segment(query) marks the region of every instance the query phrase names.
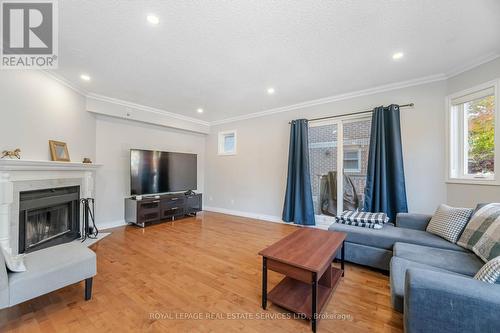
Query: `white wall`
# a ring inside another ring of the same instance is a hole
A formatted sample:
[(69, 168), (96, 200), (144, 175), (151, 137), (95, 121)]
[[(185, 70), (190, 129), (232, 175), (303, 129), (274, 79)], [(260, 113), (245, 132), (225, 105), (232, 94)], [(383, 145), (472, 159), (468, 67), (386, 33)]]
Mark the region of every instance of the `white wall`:
[[(242, 214), (248, 213), (277, 220), (281, 215), (283, 203), (286, 177), (289, 133), (289, 119), (310, 118), (354, 112), (371, 108), (378, 105), (415, 103), (415, 108), (401, 111), (403, 150), (406, 174), (407, 193), (410, 212), (433, 212), (438, 205), (446, 200), (446, 191), (444, 181), (445, 160), (444, 111), (444, 98), (446, 91), (446, 81), (442, 81), (396, 90), (277, 114), (219, 125), (211, 128), (211, 132), (207, 139), (205, 204), (210, 209), (236, 211)], [(231, 156), (217, 156), (217, 133), (220, 131), (237, 129), (238, 141), (238, 154)]]
[(67, 142), (72, 161), (80, 162), (85, 157), (90, 157), (95, 163), (104, 164), (96, 173), (96, 216), (99, 225), (104, 226), (123, 221), (123, 199), (130, 195), (129, 184), (129, 160), (128, 149), (134, 148), (154, 149), (194, 153), (198, 153), (198, 191), (204, 191), (204, 169), (205, 135), (195, 133), (102, 116), (96, 116), (86, 110), (86, 101), (85, 97), (43, 73), (33, 70), (23, 71), (0, 71), (0, 151), (18, 148), (22, 149), (22, 158), (34, 160), (50, 160), (49, 139)]
[(122, 224), (124, 217), (124, 198), (130, 195), (129, 150), (133, 148), (191, 153), (198, 154), (198, 191), (203, 192), (205, 179), (204, 175), (205, 165), (205, 135), (172, 129), (104, 116), (97, 116), (96, 124), (97, 130), (96, 139), (96, 147), (97, 161), (103, 165), (97, 173), (96, 186), (96, 216), (97, 222), (101, 227)]
[(2, 70), (0, 74), (0, 151), (21, 148), (22, 159), (43, 160), (50, 160), (49, 139), (67, 142), (70, 156), (72, 161), (81, 162), (84, 156), (95, 160), (95, 119), (93, 115), (85, 111), (85, 98), (71, 89), (43, 73), (33, 70)]
[[(447, 184), (448, 202), (452, 205), (467, 207), (475, 207), (476, 203), (500, 202), (500, 186), (482, 185), (458, 184), (451, 184)], [(455, 93), (475, 86), (492, 80), (500, 78), (500, 57), (493, 61), (463, 73), (448, 80), (448, 84), (447, 95)], [(500, 166), (496, 166), (496, 173), (499, 174)]]

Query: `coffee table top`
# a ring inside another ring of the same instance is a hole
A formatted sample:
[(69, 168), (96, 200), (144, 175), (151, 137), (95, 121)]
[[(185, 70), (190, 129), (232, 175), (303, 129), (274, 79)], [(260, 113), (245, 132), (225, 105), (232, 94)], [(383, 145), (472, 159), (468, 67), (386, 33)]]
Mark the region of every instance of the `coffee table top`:
[(326, 265), (330, 264), (337, 252), (341, 247), (347, 235), (345, 233), (328, 231), (310, 228), (301, 228), (263, 250), (258, 254), (268, 258), (294, 266), (299, 267), (314, 272), (320, 272)]

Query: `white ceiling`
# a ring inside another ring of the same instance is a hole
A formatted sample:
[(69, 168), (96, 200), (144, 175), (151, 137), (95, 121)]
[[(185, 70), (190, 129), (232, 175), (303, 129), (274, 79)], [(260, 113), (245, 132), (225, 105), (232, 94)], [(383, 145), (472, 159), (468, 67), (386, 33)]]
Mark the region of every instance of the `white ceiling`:
[[(358, 1), (283, 0), (171, 1), (65, 0), (59, 2), (60, 28), (60, 47), (59, 68), (55, 73), (85, 91), (132, 102), (207, 121), (219, 120), (339, 94), (431, 75), (450, 72), (500, 51), (500, 0), (442, 0)], [(160, 24), (154, 27), (145, 20), (150, 12), (160, 17)], [(396, 62), (392, 60), (392, 53), (403, 51), (406, 57)], [(83, 71), (93, 77), (89, 83), (78, 78)], [(270, 97), (265, 90), (272, 86), (277, 92)], [(200, 107), (206, 110), (202, 115), (195, 111)]]

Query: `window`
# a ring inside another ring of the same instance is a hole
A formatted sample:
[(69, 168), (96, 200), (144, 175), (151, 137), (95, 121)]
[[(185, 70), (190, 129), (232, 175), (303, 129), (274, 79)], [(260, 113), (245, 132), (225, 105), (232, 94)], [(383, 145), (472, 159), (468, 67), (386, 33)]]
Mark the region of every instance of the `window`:
[(496, 143), (497, 139), (495, 134), (498, 120), (498, 110), (496, 98), (498, 91), (498, 82), (493, 82), (453, 95), (448, 98), (449, 115), (448, 120), (449, 129), (448, 146), (449, 150), (448, 181), (470, 182), (475, 183), (496, 182), (495, 171), (496, 160), (500, 154), (496, 152), (499, 148)]
[[(318, 223), (331, 223), (329, 217), (345, 210), (362, 210), (366, 183), (366, 174), (371, 128), (371, 117), (365, 115), (343, 116), (326, 120), (309, 122), (309, 158), (313, 199), (315, 214), (324, 218), (318, 219)], [(341, 197), (346, 194), (343, 200), (336, 200), (337, 197)], [(337, 156), (344, 156), (338, 160)], [(335, 179), (336, 183), (331, 182)], [(337, 193), (336, 197), (333, 193)]]
[(218, 141), (218, 154), (221, 155), (232, 155), (236, 154), (237, 140), (236, 130), (233, 130), (229, 131), (219, 132)]
[(361, 149), (346, 149), (344, 152), (344, 172), (359, 173), (361, 170)]

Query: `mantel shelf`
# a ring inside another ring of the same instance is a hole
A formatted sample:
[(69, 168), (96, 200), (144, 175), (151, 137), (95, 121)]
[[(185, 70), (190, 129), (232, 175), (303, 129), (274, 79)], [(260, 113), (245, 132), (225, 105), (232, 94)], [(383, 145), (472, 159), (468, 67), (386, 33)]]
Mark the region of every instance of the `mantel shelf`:
[(93, 171), (97, 169), (102, 166), (101, 164), (72, 162), (45, 161), (37, 160), (11, 159), (0, 159), (0, 171), (25, 171), (23, 170), (32, 171), (57, 170), (58, 171)]

